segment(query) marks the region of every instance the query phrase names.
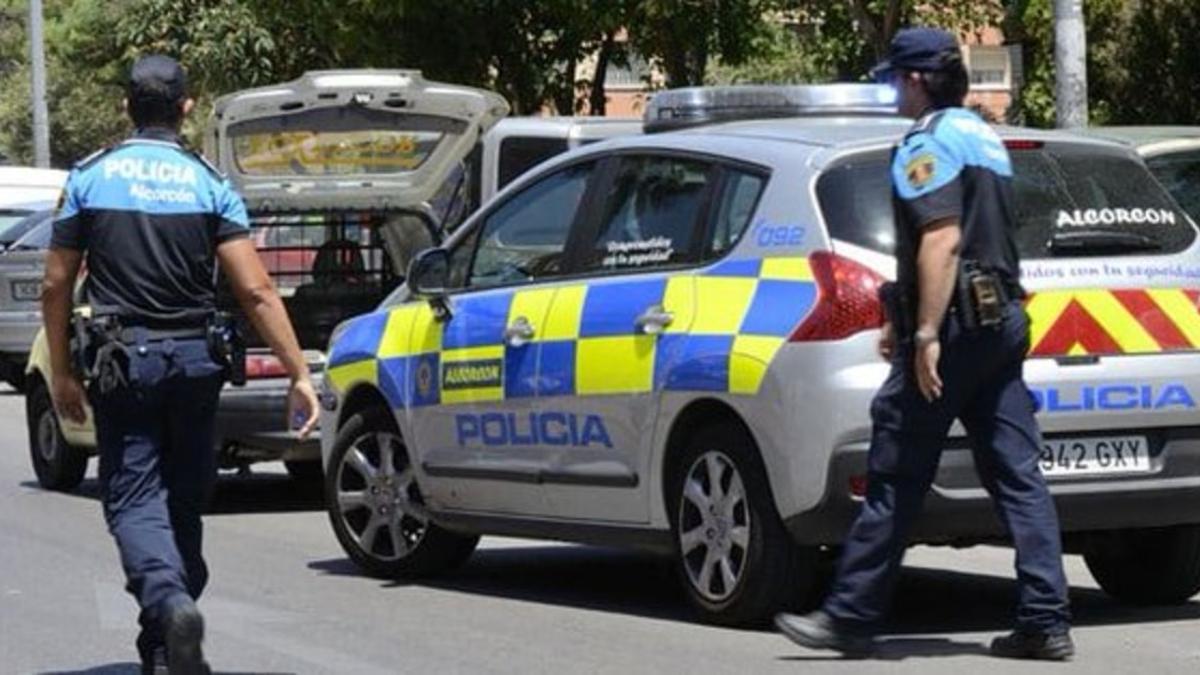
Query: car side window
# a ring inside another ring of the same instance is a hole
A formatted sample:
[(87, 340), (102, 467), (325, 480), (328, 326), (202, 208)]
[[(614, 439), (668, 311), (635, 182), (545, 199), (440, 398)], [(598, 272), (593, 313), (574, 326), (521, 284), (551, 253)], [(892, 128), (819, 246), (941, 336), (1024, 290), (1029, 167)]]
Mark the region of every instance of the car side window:
[(706, 259), (713, 259), (721, 257), (735, 245), (750, 223), (765, 184), (765, 179), (761, 176), (734, 169), (727, 169), (721, 190), (716, 200), (712, 234), (706, 254)]
[(707, 188), (717, 172), (712, 164), (692, 159), (656, 156), (621, 157), (605, 200), (602, 215), (594, 241), (586, 248), (583, 264), (584, 271), (605, 271), (649, 268), (694, 262), (694, 245), (698, 230), (702, 230)]
[[(564, 272), (565, 250), (569, 235), (594, 166), (590, 163), (571, 166), (539, 180), (515, 195), (485, 218), (484, 222), (451, 255), (451, 281), (460, 281), (458, 287), (484, 288), (532, 281), (557, 276)], [(468, 273), (464, 273), (468, 256), (470, 260)]]

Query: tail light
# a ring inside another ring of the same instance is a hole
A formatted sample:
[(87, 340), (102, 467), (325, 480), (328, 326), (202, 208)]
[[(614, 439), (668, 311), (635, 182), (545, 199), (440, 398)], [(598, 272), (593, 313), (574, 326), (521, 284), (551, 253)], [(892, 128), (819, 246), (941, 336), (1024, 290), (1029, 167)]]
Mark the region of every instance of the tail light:
[(1039, 141), (1020, 139), (1008, 139), (1004, 141), (1005, 147), (1010, 150), (1037, 150), (1044, 147), (1044, 143)]
[(815, 307), (790, 337), (791, 342), (840, 340), (861, 332), (881, 327), (884, 322), (884, 315), (878, 292), (885, 279), (875, 271), (857, 262), (829, 252), (818, 252), (810, 256), (810, 264), (818, 286), (818, 295)]
[(246, 359), (246, 375), (247, 379), (261, 379), (286, 376), (287, 374), (286, 368), (278, 358), (272, 355), (249, 355)]

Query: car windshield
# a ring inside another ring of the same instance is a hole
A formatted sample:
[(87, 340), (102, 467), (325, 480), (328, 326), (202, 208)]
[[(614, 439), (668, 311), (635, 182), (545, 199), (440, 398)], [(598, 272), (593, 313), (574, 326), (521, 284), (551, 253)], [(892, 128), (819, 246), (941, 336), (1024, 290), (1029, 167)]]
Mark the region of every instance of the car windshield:
[[(1184, 250), (1194, 241), (1197, 232), (1187, 216), (1146, 169), (1122, 150), (1096, 145), (1016, 143), (1010, 149), (1014, 170), (1014, 199), (1017, 211), (1016, 243), (1023, 259), (1047, 258), (1055, 255), (1134, 254), (1170, 254)], [(832, 237), (884, 253), (894, 253), (894, 227), (888, 151), (857, 155), (834, 164), (818, 181), (818, 198)], [(1060, 249), (1055, 244), (1069, 239), (1074, 245)], [(1086, 247), (1089, 242), (1096, 243), (1095, 249)]]

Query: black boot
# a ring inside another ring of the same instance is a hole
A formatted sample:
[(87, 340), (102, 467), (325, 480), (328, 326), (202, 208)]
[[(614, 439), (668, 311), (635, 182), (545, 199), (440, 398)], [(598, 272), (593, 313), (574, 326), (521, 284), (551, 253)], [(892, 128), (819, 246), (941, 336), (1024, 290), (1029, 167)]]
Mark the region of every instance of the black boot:
[(1005, 658), (1063, 661), (1072, 659), (1074, 653), (1074, 645), (1068, 630), (1051, 633), (1025, 631), (1018, 629), (1008, 635), (996, 638), (992, 642), (990, 651), (993, 656)]
[(165, 647), (159, 646), (143, 650), (139, 649), (139, 653), (141, 661), (141, 675), (169, 675)]
[(180, 595), (172, 598), (165, 602), (161, 621), (165, 638), (168, 669), (170, 675), (210, 675), (210, 670), (203, 657), (201, 646), (204, 634), (204, 623), (203, 618), (192, 599), (188, 596)]
[(818, 610), (803, 616), (782, 613), (775, 616), (775, 625), (788, 638), (797, 644), (812, 649), (836, 651), (848, 656), (859, 657), (870, 655), (875, 649), (874, 637), (861, 631), (855, 631), (840, 623), (823, 611)]

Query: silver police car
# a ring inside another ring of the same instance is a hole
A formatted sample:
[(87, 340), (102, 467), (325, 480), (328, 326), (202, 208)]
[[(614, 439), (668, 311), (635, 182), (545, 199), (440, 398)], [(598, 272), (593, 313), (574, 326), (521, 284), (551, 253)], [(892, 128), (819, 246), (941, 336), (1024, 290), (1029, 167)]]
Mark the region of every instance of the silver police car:
[[(876, 289), (894, 274), (889, 151), (912, 123), (895, 115), (890, 91), (870, 85), (683, 89), (658, 94), (647, 108), (646, 133), (590, 145), (538, 165), (483, 206), (443, 246), (416, 257), (406, 282), (376, 310), (340, 325), (332, 340), (322, 423), (327, 505), (334, 532), (349, 556), (370, 574), (416, 576), (446, 571), (466, 560), (483, 533), (640, 547), (673, 556), (688, 597), (704, 618), (719, 623), (745, 623), (813, 597), (865, 491), (870, 399), (888, 371), (874, 350), (882, 315)], [(1200, 246), (1197, 229), (1130, 150), (1113, 142), (1011, 127), (999, 131), (1015, 163), (1020, 245), (1033, 337), (1026, 375), (1045, 435), (1041, 463), (1057, 501), (1068, 547), (1082, 553), (1102, 588), (1130, 602), (1180, 602), (1200, 590), (1200, 432), (1195, 404), (1200, 391)], [(958, 428), (944, 457), (913, 541), (962, 545), (1004, 538)]]

